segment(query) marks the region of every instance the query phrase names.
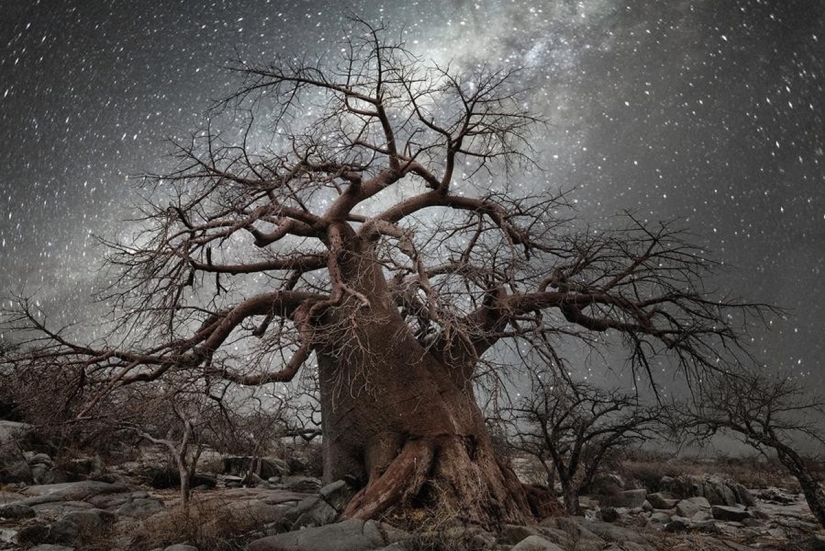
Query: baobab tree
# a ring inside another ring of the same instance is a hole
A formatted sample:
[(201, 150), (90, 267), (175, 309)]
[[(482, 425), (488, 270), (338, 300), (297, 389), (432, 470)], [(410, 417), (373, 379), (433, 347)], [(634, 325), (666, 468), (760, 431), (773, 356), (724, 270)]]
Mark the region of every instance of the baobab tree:
[(653, 358), (667, 351), (675, 368), (688, 375), (721, 366), (738, 347), (740, 324), (754, 307), (704, 293), (702, 277), (715, 267), (668, 225), (649, 227), (631, 218), (614, 231), (580, 230), (565, 216), (565, 194), (542, 191), (529, 195), (516, 185), (518, 176), (538, 165), (529, 139), (540, 120), (526, 111), (516, 69), (479, 67), (458, 70), (431, 65), (388, 38), (386, 29), (353, 20), (338, 63), (312, 63), (291, 57), (265, 64), (233, 63), (240, 88), (211, 112), (208, 125), (176, 148), (180, 164), (174, 172), (147, 178), (142, 230), (127, 242), (110, 242), (109, 263), (119, 276), (104, 297), (121, 317), (115, 336), (92, 343), (73, 342), (24, 301), (11, 325), (40, 333), (35, 347), (13, 361), (21, 370), (27, 362), (57, 362), (76, 373), (89, 398), (80, 416), (92, 414), (100, 397), (120, 386), (184, 375), (247, 386), (291, 382), (302, 368), (318, 371), (326, 479), (353, 476), (364, 484), (342, 516), (402, 520), (408, 515), (455, 513), (465, 521), (491, 526), (501, 522), (524, 522), (532, 513), (525, 491), (513, 472), (497, 459), (475, 396), (474, 381), (492, 350), (510, 341), (551, 351), (558, 337), (589, 339), (592, 333), (622, 336), (632, 368), (651, 371)]

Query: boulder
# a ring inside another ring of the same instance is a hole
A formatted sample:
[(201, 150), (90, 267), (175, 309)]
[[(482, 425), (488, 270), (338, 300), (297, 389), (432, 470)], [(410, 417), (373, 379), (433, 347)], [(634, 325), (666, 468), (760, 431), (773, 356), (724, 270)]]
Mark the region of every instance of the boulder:
[(564, 551), (561, 547), (540, 536), (532, 535), (526, 538), (511, 548), (511, 551)]
[(713, 518), (721, 521), (740, 522), (750, 517), (750, 512), (741, 507), (737, 507), (721, 505), (712, 505), (711, 510)]
[(656, 493), (648, 494), (647, 499), (655, 509), (670, 509), (676, 506), (679, 500), (675, 498), (670, 494), (665, 492), (658, 492)]
[(319, 496), (311, 496), (301, 501), (295, 508), (289, 510), (284, 516), (284, 521), (294, 520), (289, 530), (294, 530), (306, 527), (315, 527), (322, 526), (334, 523), (339, 514), (337, 510)]
[(72, 545), (79, 534), (80, 528), (76, 523), (62, 519), (48, 524), (40, 524), (25, 526), (20, 529), (17, 534), (17, 543), (24, 546), (31, 546), (39, 544), (47, 544)]
[(707, 499), (703, 497), (692, 497), (679, 501), (676, 505), (676, 513), (680, 516), (691, 519), (700, 514), (710, 514), (711, 510), (711, 506)]
[(673, 518), (664, 525), (664, 531), (674, 533), (687, 531), (691, 529), (691, 525), (687, 518), (680, 517)]
[(8, 421), (0, 421), (0, 483), (16, 482), (33, 483), (33, 475), (19, 443), (34, 429), (31, 425)]
[(656, 512), (650, 515), (648, 520), (651, 525), (659, 525), (663, 526), (667, 524), (667, 523), (671, 521), (671, 516), (665, 513), (661, 512)]
[(29, 506), (23, 503), (11, 503), (4, 505), (0, 505), (0, 519), (17, 519), (32, 518), (36, 516), (35, 510)]
[(320, 489), (319, 494), (322, 499), (336, 510), (339, 514), (343, 512), (350, 501), (357, 491), (356, 487), (347, 480), (338, 480), (327, 485)]
[(603, 503), (610, 506), (617, 507), (626, 507), (628, 508), (641, 507), (645, 500), (647, 495), (645, 488), (638, 489), (624, 490), (605, 496)]
[(410, 538), (408, 534), (386, 525), (370, 520), (352, 519), (338, 523), (275, 535), (252, 541), (247, 547), (248, 551), (366, 551), (388, 546), (392, 543)]

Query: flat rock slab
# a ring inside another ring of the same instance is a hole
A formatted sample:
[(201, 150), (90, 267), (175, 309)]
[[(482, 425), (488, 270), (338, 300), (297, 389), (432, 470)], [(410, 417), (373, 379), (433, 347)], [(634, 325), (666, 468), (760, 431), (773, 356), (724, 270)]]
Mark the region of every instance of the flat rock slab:
[(271, 505), (275, 505), (292, 502), (299, 502), (314, 494), (297, 492), (279, 489), (251, 488), (234, 488), (221, 491), (219, 499), (222, 501), (259, 501)]
[(248, 551), (369, 551), (381, 548), (410, 537), (406, 533), (375, 521), (365, 521), (357, 519), (351, 519), (338, 523), (281, 534), (256, 540), (249, 544)]
[(58, 501), (85, 501), (94, 496), (109, 494), (123, 493), (132, 491), (129, 487), (123, 484), (115, 484), (96, 481), (83, 481), (57, 484), (30, 486), (21, 492), (28, 497), (24, 502), (29, 505), (33, 505)]

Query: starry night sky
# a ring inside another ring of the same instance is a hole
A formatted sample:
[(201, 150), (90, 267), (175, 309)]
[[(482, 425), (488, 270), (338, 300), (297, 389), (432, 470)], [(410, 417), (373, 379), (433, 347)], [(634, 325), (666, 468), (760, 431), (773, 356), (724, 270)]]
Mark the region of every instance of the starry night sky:
[(127, 235), (134, 209), (136, 175), (170, 169), (168, 137), (185, 138), (203, 122), (206, 109), (239, 83), (221, 66), (234, 57), (264, 62), (274, 55), (333, 56), (354, 12), (370, 21), (386, 20), (417, 54), (458, 68), (484, 60), (521, 68), (525, 86), (530, 86), (530, 109), (551, 123), (534, 141), (544, 170), (531, 185), (571, 189), (581, 219), (596, 226), (613, 224), (615, 213), (629, 209), (646, 221), (676, 220), (694, 233), (694, 241), (730, 268), (709, 285), (752, 300), (788, 307), (788, 319), (775, 321), (771, 332), (756, 331), (755, 350), (768, 365), (812, 375), (819, 386), (825, 378), (825, 126), (825, 3), (817, 0), (475, 0), (370, 1), (184, 0), (0, 0), (0, 292), (35, 294), (56, 318), (82, 318), (104, 252), (93, 237)]

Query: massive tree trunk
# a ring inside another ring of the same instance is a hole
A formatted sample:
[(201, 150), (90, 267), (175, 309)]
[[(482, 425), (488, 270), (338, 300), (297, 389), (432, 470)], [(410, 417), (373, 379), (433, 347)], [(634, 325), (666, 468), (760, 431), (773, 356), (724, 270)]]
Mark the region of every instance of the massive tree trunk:
[(487, 526), (503, 523), (524, 523), (531, 514), (527, 494), (513, 472), (497, 459), (472, 387), (473, 365), (447, 365), (439, 355), (428, 350), (416, 341), (396, 308), (378, 264), (374, 262), (369, 250), (361, 250), (341, 266), (348, 285), (343, 301), (327, 311), (318, 332), (324, 341), (316, 346), (323, 416), (325, 477), (330, 480), (354, 474), (364, 485), (343, 514), (350, 518), (384, 518), (397, 523), (434, 517), (451, 518)]

